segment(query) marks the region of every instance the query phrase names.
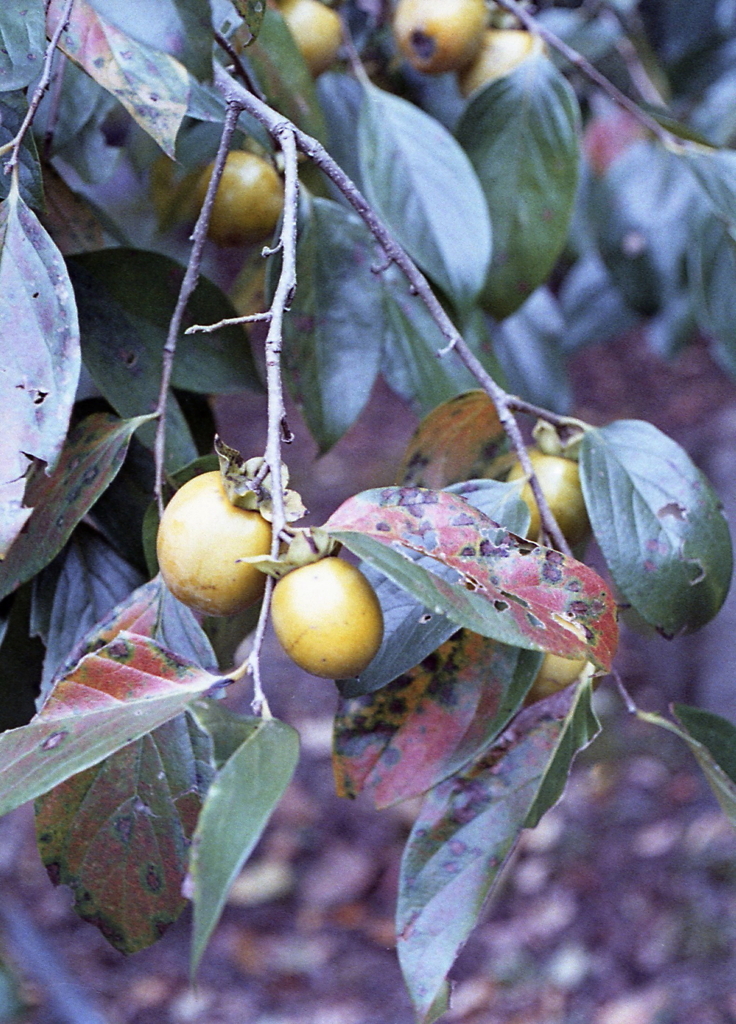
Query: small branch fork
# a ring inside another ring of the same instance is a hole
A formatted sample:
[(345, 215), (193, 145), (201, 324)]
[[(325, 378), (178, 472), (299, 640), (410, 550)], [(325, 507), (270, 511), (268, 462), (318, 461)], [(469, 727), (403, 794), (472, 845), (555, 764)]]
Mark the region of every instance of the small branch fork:
[(524, 472), (528, 477), (539, 508), (543, 529), (558, 549), (569, 555), (570, 548), (550, 511), (532, 468), (520, 429), (512, 410), (512, 399), (496, 383), (466, 343), (445, 312), (426, 279), (402, 247), (397, 243), (376, 213), (351, 180), (317, 140), (303, 132), (232, 79), (223, 68), (215, 67), (215, 83), (229, 102), (238, 101), (244, 109), (263, 125), (273, 138), (278, 139), (286, 125), (292, 134), (296, 147), (316, 164), (333, 182), (361, 217), (384, 251), (387, 261), (395, 263), (404, 273), (412, 289), (425, 305), (447, 342), (447, 350), (453, 349), (494, 403), (500, 420), (515, 449)]

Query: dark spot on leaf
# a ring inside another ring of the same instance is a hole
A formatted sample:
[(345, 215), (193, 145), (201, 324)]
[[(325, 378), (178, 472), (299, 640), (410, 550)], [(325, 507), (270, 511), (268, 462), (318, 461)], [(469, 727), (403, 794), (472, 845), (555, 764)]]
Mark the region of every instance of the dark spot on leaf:
[(61, 882), (61, 865), (55, 861), (46, 864), (46, 870), (50, 880), (54, 886), (58, 886)]
[(66, 739), (69, 734), (69, 730), (60, 730), (49, 735), (41, 744), (41, 749), (45, 751), (53, 750), (57, 747)]
[(155, 893), (159, 892), (163, 887), (163, 881), (161, 877), (160, 872), (157, 866), (152, 864), (149, 864), (146, 869), (145, 876), (145, 884), (149, 891)]
[(40, 293), (41, 292), (35, 291), (37, 292), (32, 293), (32, 298), (35, 299), (39, 297)]
[(569, 606), (569, 611), (576, 617), (584, 617), (590, 613), (590, 609), (587, 603), (582, 601), (572, 601)]
[(450, 523), (451, 526), (471, 526), (475, 525), (475, 520), (469, 513), (462, 512), (451, 518)]
[(375, 527), (376, 531), (383, 532), (391, 532), (391, 528), (390, 524), (383, 522), (378, 522)]
[(91, 484), (96, 478), (99, 474), (99, 466), (93, 466), (86, 470), (82, 478), (82, 482), (86, 485)]
[(643, 562), (643, 567), (646, 572), (656, 572), (657, 568), (656, 564), (652, 560), (648, 559)]
[(468, 590), (474, 592), (480, 590), (481, 586), (478, 580), (468, 574), (464, 574), (462, 578), (464, 587)]
[(122, 843), (127, 845), (133, 832), (134, 821), (132, 815), (122, 815), (114, 820), (114, 829), (119, 838)]
[(382, 761), (386, 767), (395, 767), (401, 760), (401, 751), (395, 747), (388, 747), (383, 754)]
[(427, 624), (431, 621), (433, 617), (431, 613), (425, 613), (419, 618), (418, 623), (421, 625)]
[(473, 557), (476, 553), (475, 548), (471, 546), (466, 546), (460, 550), (460, 556), (467, 557)]
[(536, 629), (545, 628), (543, 622), (539, 619), (531, 612), (527, 612), (526, 615), (527, 620), (532, 627)]
[(504, 612), (508, 610), (509, 604), (497, 598), (494, 602), (494, 608), (499, 612)]

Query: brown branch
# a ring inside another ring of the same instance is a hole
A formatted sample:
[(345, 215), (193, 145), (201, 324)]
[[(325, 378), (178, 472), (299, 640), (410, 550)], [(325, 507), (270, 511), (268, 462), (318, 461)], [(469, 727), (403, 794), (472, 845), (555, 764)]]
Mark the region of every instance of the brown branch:
[(198, 282), (203, 251), (206, 240), (215, 194), (221, 178), (230, 144), (242, 108), (238, 103), (228, 104), (227, 111), (210, 181), (192, 235), (193, 245), (174, 311), (170, 322), (166, 341), (164, 345), (160, 388), (156, 411), (158, 419), (154, 447), (155, 471), (155, 494), (160, 516), (163, 511), (163, 488), (165, 453), (166, 410), (178, 337), (187, 304)]
[(35, 89), (27, 110), (19, 129), (14, 138), (0, 148), (0, 156), (9, 151), (11, 155), (4, 168), (4, 174), (17, 173), (20, 150), (24, 138), (31, 124), (45, 92), (50, 82), (53, 59), (61, 36), (68, 25), (74, 0), (66, 0), (56, 27), (51, 37), (44, 56), (41, 76)]
[(545, 532), (560, 551), (569, 555), (570, 549), (550, 510), (532, 468), (521, 431), (512, 411), (508, 395), (493, 379), (466, 343), (444, 310), (425, 277), (403, 248), (398, 244), (380, 218), (351, 180), (317, 140), (298, 129), (282, 115), (246, 91), (221, 68), (215, 67), (215, 84), (226, 97), (237, 97), (243, 108), (262, 124), (275, 139), (286, 130), (292, 133), (297, 147), (319, 167), (337, 187), (361, 217), (384, 251), (387, 260), (394, 263), (401, 269), (417, 297), (424, 303), (447, 343), (447, 349), (454, 351), (493, 401), (501, 423), (513, 445), (538, 505), (541, 522)]

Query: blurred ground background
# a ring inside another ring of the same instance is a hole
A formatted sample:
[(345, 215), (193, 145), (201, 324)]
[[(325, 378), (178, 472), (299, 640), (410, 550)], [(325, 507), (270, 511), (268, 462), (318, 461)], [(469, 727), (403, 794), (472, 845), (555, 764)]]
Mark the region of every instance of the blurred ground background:
[[(234, 891), (193, 988), (188, 979), (188, 914), (155, 947), (127, 959), (109, 947), (95, 929), (75, 918), (67, 891), (52, 889), (35, 850), (30, 807), (0, 820), (0, 953), (8, 971), (0, 976), (0, 1021), (42, 1024), (410, 1024), (413, 1018), (394, 954), (393, 917), (399, 861), (415, 808), (412, 804), (377, 813), (362, 800), (351, 803), (334, 797), (329, 755), (334, 686), (299, 672), (270, 640), (264, 662), (265, 682), (273, 711), (300, 729), (304, 751), (297, 775)], [(736, 1021), (736, 834), (725, 821), (690, 755), (674, 738), (628, 720), (613, 689), (604, 685), (596, 696), (605, 732), (577, 761), (565, 798), (520, 843), (497, 897), (456, 963), (454, 1005), (446, 1020), (477, 1024), (725, 1024)], [(651, 420), (682, 442), (713, 478), (733, 516), (736, 511), (736, 387), (714, 367), (704, 346), (692, 346), (671, 366), (649, 353), (640, 336), (632, 335), (614, 346), (590, 348), (575, 358), (576, 414), (595, 423), (629, 415)], [(350, 493), (391, 481), (415, 419), (381, 386), (351, 433), (320, 461), (295, 412), (289, 421), (298, 436), (289, 455), (292, 478), (318, 523)], [(671, 700), (692, 701), (734, 718), (734, 602), (706, 632), (670, 643), (627, 634), (617, 664), (641, 707), (663, 711)], [(216, 408), (223, 438), (249, 455), (263, 448), (265, 399), (224, 399)], [(230, 698), (245, 710), (248, 694)]]

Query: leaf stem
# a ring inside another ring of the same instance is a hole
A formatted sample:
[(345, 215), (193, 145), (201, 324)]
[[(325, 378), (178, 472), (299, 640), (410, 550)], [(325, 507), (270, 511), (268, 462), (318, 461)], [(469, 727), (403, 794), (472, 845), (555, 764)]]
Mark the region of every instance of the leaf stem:
[(0, 157), (9, 151), (11, 155), (4, 167), (4, 173), (8, 174), (16, 170), (19, 162), (20, 149), (24, 138), (31, 124), (45, 92), (50, 82), (53, 59), (61, 36), (68, 26), (74, 0), (66, 0), (59, 19), (45, 51), (41, 75), (33, 94), (26, 113), (15, 137), (0, 148)]

